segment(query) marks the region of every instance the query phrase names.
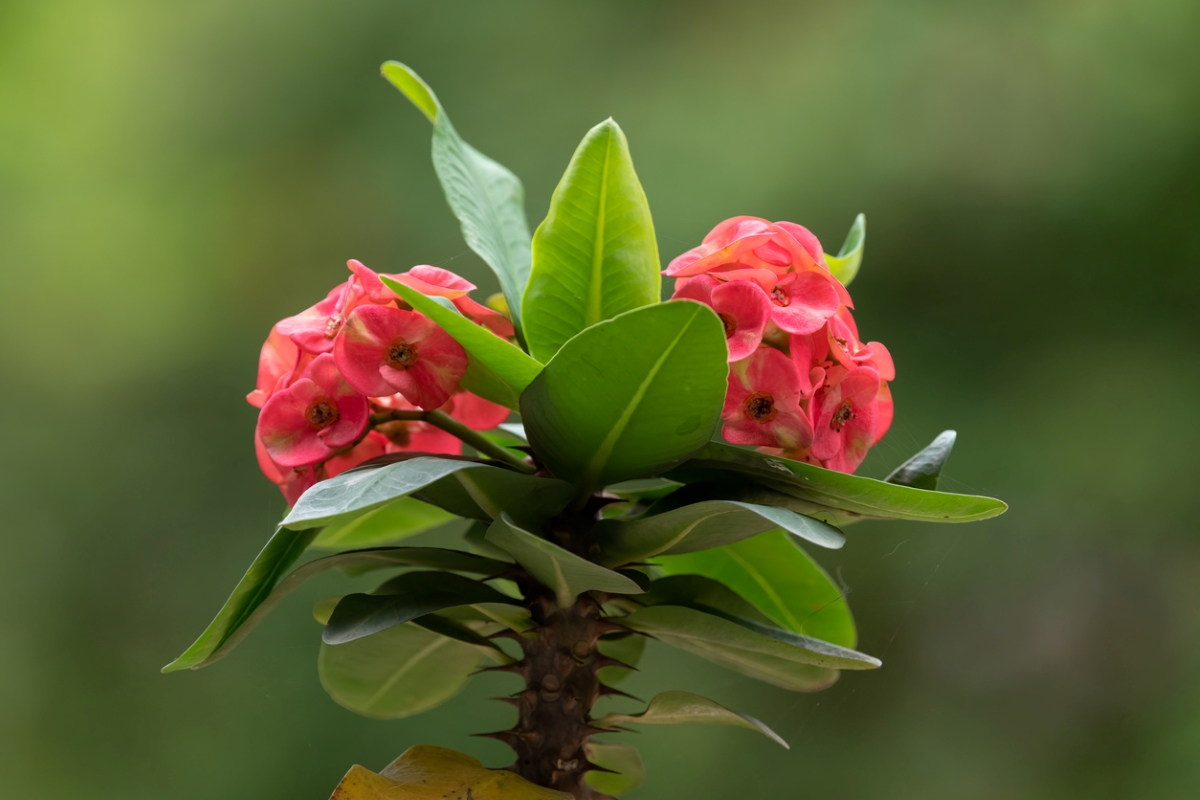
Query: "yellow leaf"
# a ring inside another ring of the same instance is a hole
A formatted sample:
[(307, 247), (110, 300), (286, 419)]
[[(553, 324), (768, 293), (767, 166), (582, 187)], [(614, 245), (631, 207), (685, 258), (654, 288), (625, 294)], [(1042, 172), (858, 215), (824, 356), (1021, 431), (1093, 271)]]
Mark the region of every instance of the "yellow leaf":
[(450, 750), (431, 746), (413, 746), (377, 775), (360, 766), (352, 766), (329, 800), (571, 800), (571, 795), (537, 786), (509, 771), (485, 769), (475, 758)]

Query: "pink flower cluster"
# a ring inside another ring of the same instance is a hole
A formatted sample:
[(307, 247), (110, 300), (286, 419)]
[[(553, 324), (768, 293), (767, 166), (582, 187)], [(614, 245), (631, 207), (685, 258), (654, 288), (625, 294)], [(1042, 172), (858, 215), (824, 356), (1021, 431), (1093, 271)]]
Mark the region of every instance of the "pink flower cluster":
[[(256, 455), (262, 472), (279, 487), (290, 505), (311, 485), (385, 453), (412, 451), (447, 454), (461, 454), (461, 440), (424, 421), (389, 418), (390, 412), (440, 409), (476, 431), (493, 428), (508, 418), (509, 410), (460, 389), (459, 383), (467, 368), (467, 355), (461, 346), (433, 321), (408, 307), (375, 273), (359, 261), (347, 262), (352, 275), (313, 307), (276, 323), (261, 350), (256, 388), (246, 398), (260, 410), (255, 436)], [(423, 265), (390, 277), (425, 294), (448, 298), (462, 314), (506, 339), (515, 334), (509, 318), (470, 299), (466, 294), (477, 287), (447, 270)]]
[(862, 343), (850, 309), (854, 306), (847, 290), (831, 273), (817, 237), (801, 225), (744, 216), (728, 219), (714, 228), (699, 246), (673, 259), (663, 274), (677, 279), (673, 298), (700, 302), (713, 307), (725, 325), (730, 365), (722, 435), (731, 443), (753, 445), (838, 471), (853, 472), (890, 427), (894, 410), (888, 382), (895, 378), (894, 364), (886, 347), (877, 342)]

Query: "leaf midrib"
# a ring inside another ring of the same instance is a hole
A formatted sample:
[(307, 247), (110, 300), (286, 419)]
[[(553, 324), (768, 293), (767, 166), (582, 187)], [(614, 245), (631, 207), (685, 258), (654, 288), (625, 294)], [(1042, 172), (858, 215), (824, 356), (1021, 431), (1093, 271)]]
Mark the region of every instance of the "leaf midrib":
[(604, 235), (605, 235), (608, 174), (614, 132), (608, 130), (602, 167), (600, 177), (600, 186), (593, 244), (591, 279), (589, 286), (589, 292), (584, 321), (584, 329), (596, 324), (602, 319), (603, 270), (605, 251)]

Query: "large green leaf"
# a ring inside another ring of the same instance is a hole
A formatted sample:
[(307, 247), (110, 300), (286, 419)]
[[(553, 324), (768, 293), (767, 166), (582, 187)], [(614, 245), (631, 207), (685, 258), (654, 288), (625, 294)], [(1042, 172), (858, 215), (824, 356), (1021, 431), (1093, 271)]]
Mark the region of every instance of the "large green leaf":
[(829, 524), (780, 507), (717, 499), (685, 502), (698, 494), (687, 488), (666, 497), (640, 518), (601, 520), (594, 527), (593, 534), (602, 551), (600, 562), (612, 566), (643, 560), (661, 554), (689, 553), (730, 544), (778, 527), (793, 535), (824, 547), (840, 548), (845, 542), (842, 533)]
[(668, 478), (685, 482), (728, 482), (739, 477), (837, 512), (830, 516), (841, 525), (863, 518), (902, 519), (933, 522), (967, 522), (987, 519), (1003, 513), (1008, 507), (1002, 501), (988, 497), (928, 491), (824, 469), (816, 466), (711, 441), (683, 465), (667, 474)]
[(607, 728), (627, 724), (683, 724), (690, 723), (731, 725), (757, 731), (767, 736), (785, 748), (790, 749), (786, 741), (764, 724), (755, 718), (735, 712), (707, 698), (684, 691), (666, 691), (655, 696), (644, 711), (638, 714), (610, 713), (592, 723), (594, 727)]
[(496, 403), (516, 409), (520, 394), (541, 370), (543, 366), (519, 348), (460, 314), (453, 307), (447, 308), (416, 290), (382, 275), (383, 281), (417, 311), (432, 319), (463, 347), (468, 356), (467, 370), (461, 381), (463, 388)]
[(856, 276), (861, 265), (865, 243), (865, 215), (859, 213), (856, 218), (837, 256), (826, 255), (826, 260), (831, 272), (843, 285), (848, 286)]
[(655, 561), (666, 575), (703, 575), (722, 583), (788, 630), (845, 647), (854, 647), (857, 642), (856, 628), (843, 592), (818, 565), (783, 532), (766, 533), (719, 548), (683, 555), (661, 557)]
[(471, 460), (429, 456), (420, 456), (395, 463), (345, 472), (315, 485), (304, 493), (280, 525), (296, 530), (341, 523), (401, 497), (417, 494), (419, 498), (461, 516), (479, 519), (490, 519), (505, 511), (518, 520), (542, 519), (554, 515), (568, 503), (573, 493), (571, 487), (561, 481), (531, 476), (500, 467)]
[(412, 624), (396, 626), (350, 643), (334, 646), (323, 644), (317, 661), (321, 683), (333, 699), (347, 709), (366, 716), (382, 719), (393, 719), (407, 717), (435, 707), (459, 692), (479, 665), (484, 655), (475, 647)]
[(720, 581), (700, 574), (670, 574), (653, 580), (645, 595), (638, 598), (638, 602), (647, 606), (664, 605), (681, 605), (741, 622), (749, 621), (767, 625), (775, 624), (762, 611)]
[(708, 306), (681, 300), (633, 310), (585, 330), (565, 344), (521, 396), (521, 410), (525, 428), (535, 452), (556, 476), (575, 483), (582, 495), (599, 486), (633, 478), (677, 462), (708, 442), (718, 423), (727, 383), (726, 348), (722, 323)]
[(474, 149), (459, 137), (436, 96), (425, 82), (409, 66), (390, 60), (382, 66), (382, 74), (411, 101), (433, 123), (432, 160), (449, 205), (461, 224), (464, 240), (492, 269), (498, 277), (518, 332), (522, 329), (522, 296), (529, 277), (531, 260), (530, 235), (524, 209), (524, 192), (520, 180), (503, 166)]
[(885, 478), (885, 482), (932, 491), (936, 491), (942, 469), (952, 450), (956, 440), (956, 431), (947, 430), (938, 435), (932, 443), (906, 461)]
[(868, 669), (880, 666), (878, 660), (852, 650), (744, 620), (736, 621), (687, 607), (662, 605), (640, 609), (620, 621), (627, 627), (650, 635), (664, 642), (750, 676), (787, 689), (798, 691), (812, 691), (826, 688), (836, 680), (838, 669)]
[[(464, 620), (454, 618), (451, 613), (458, 610), (475, 611), (469, 606), (448, 609), (446, 614), (429, 613), (413, 619), (412, 623), (418, 626), (475, 647), (485, 655), (499, 663), (504, 664), (512, 663), (513, 659), (502, 650), (497, 643), (489, 639), (471, 627)], [(500, 625), (475, 622), (476, 626), (483, 628), (488, 633), (502, 629)]]
[(480, 603), (516, 603), (517, 601), (480, 582), (453, 573), (435, 572), (409, 572), (392, 579), (378, 588), (374, 594), (351, 594), (343, 597), (334, 610), (323, 632), (322, 639), (326, 644), (341, 645), (405, 623), (427, 614), (449, 608)]
[(578, 147), (552, 197), (548, 214), (535, 232), (532, 241), (532, 269), (523, 299), (525, 338), (531, 354), (542, 362), (548, 361), (566, 341), (583, 330), (626, 311), (660, 302), (661, 287), (657, 246), (647, 199), (635, 172), (624, 133), (611, 118), (591, 129)]
[(589, 762), (604, 769), (609, 772), (592, 771), (585, 773), (585, 781), (594, 789), (607, 795), (618, 796), (642, 784), (645, 778), (645, 768), (637, 749), (625, 743), (602, 742), (591, 740), (584, 747)]
[[(603, 655), (617, 660), (632, 668), (636, 668), (645, 650), (647, 638), (639, 634), (624, 634), (599, 638), (596, 649)], [(597, 674), (603, 683), (613, 685), (626, 679), (634, 670), (618, 666), (601, 667)]]
[(486, 534), (486, 540), (509, 554), (536, 579), (554, 590), (559, 607), (569, 607), (582, 592), (592, 590), (625, 594), (640, 594), (644, 590), (630, 578), (587, 560), (549, 541), (518, 527), (505, 514), (492, 523)]
[(301, 555), (316, 535), (316, 531), (295, 531), (279, 529), (271, 538), (257, 556), (216, 616), (194, 643), (182, 655), (161, 669), (165, 673), (187, 668), (198, 668), (218, 659), (217, 651), (247, 620), (258, 606), (264, 602), (284, 573)]
[[(256, 628), (258, 624), (292, 592), (304, 582), (330, 569), (337, 568), (350, 574), (361, 575), (370, 571), (410, 566), (459, 571), (491, 576), (509, 569), (511, 565), (471, 554), (447, 549), (423, 547), (399, 547), (355, 551), (329, 556), (306, 563), (279, 581), (277, 576), (252, 597), (236, 601), (243, 613), (232, 617), (228, 612), (233, 608), (238, 595), (237, 590), (198, 641), (182, 656), (162, 671), (166, 672), (187, 667), (195, 669), (214, 663), (227, 655)], [(275, 535), (285, 534), (310, 538), (316, 531), (306, 531), (300, 534), (283, 529)], [(258, 559), (247, 576), (254, 572)]]
[(353, 517), (343, 522), (324, 527), (312, 543), (311, 547), (329, 550), (372, 547), (393, 542), (452, 521), (457, 517), (442, 509), (409, 497), (401, 497), (364, 514)]

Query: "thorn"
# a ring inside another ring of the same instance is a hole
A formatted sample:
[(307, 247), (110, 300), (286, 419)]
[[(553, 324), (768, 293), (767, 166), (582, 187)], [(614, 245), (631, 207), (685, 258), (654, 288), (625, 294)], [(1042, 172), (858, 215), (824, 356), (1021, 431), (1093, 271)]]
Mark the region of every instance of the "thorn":
[(593, 669), (597, 670), (604, 667), (617, 667), (635, 671), (639, 670), (635, 667), (612, 657), (598, 654), (593, 663)]
[(598, 689), (598, 697), (617, 696), (627, 698), (641, 702), (646, 702), (641, 698), (610, 686), (600, 683)]
[(533, 731), (527, 732), (523, 732), (511, 729), (503, 731), (472, 734), (472, 736), (479, 738), (487, 738), (499, 741), (511, 747), (515, 750), (516, 748), (515, 742), (527, 742), (531, 743), (536, 742), (539, 737), (538, 733)]
[(493, 697), (488, 699), (503, 703), (519, 709), (522, 701), (517, 697), (513, 696), (514, 697)]
[(606, 619), (597, 621), (596, 625), (597, 635), (602, 636), (617, 633), (633, 633), (632, 629), (618, 623), (611, 621), (611, 617)]
[(503, 672), (515, 674), (527, 678), (525, 661), (512, 662), (512, 664), (481, 667), (471, 673), (471, 678), (480, 674), (498, 672)]
[(524, 636), (509, 628), (502, 628), (502, 629), (485, 637), (490, 640), (505, 638), (516, 642), (524, 648), (528, 641)]
[(591, 762), (585, 760), (581, 768), (585, 771), (592, 771), (613, 774), (623, 774), (618, 771), (602, 767)]

